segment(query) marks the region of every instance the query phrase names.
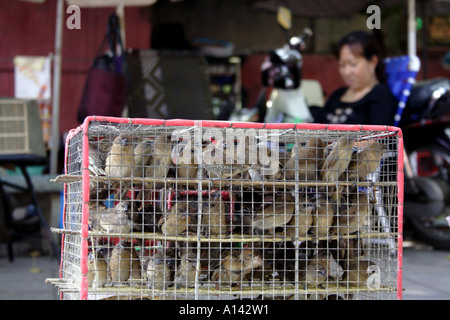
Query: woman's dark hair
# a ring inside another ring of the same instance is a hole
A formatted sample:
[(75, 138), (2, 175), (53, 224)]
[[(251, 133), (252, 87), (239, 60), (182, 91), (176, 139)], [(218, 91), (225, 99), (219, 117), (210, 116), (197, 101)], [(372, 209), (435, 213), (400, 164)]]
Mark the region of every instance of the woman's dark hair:
[(375, 71), (377, 78), (380, 83), (386, 83), (386, 79), (385, 66), (384, 62), (379, 45), (374, 35), (365, 31), (360, 31), (358, 30), (344, 36), (336, 45), (334, 55), (339, 59), (341, 49), (344, 45), (348, 45), (353, 53), (365, 57), (368, 61), (375, 55), (378, 59), (378, 63), (376, 67)]

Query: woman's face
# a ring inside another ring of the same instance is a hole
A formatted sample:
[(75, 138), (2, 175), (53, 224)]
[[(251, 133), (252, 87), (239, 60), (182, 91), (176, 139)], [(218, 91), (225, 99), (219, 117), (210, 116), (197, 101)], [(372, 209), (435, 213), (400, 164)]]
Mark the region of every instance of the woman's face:
[(377, 81), (375, 70), (378, 60), (376, 56), (374, 56), (368, 61), (364, 56), (353, 53), (348, 45), (344, 45), (341, 49), (338, 62), (339, 66), (339, 71), (343, 80), (348, 87), (356, 90), (364, 88), (372, 84)]

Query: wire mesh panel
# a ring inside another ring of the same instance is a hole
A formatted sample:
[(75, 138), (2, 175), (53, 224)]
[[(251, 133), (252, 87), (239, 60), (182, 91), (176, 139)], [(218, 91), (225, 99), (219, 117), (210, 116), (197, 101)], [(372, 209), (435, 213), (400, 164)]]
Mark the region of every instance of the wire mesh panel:
[(301, 124), (269, 124), (89, 117), (82, 126), (72, 131), (67, 140), (65, 174), (55, 180), (65, 183), (64, 229), (54, 230), (63, 234), (63, 251), (61, 265), (61, 279), (54, 280), (64, 299), (343, 299), (384, 299), (401, 298), (402, 188), (402, 132), (396, 127)]

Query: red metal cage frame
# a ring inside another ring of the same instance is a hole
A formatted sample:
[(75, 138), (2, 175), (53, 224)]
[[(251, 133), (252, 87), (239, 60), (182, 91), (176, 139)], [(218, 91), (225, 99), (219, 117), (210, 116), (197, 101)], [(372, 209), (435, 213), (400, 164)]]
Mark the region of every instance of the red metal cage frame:
[[(403, 162), (404, 160), (403, 137), (401, 129), (395, 126), (377, 125), (357, 125), (335, 124), (301, 123), (264, 123), (242, 122), (199, 120), (173, 119), (168, 120), (160, 119), (134, 118), (123, 118), (103, 116), (88, 116), (80, 126), (70, 131), (66, 139), (65, 146), (65, 160), (64, 171), (67, 173), (66, 167), (68, 146), (70, 139), (81, 131), (87, 133), (90, 122), (95, 121), (109, 122), (123, 124), (136, 124), (154, 126), (178, 126), (193, 127), (191, 126), (218, 128), (237, 128), (260, 129), (279, 129), (286, 130), (290, 129), (315, 130), (354, 131), (382, 131), (395, 132), (398, 137), (398, 158), (397, 184), (398, 190), (397, 199), (398, 203), (397, 212), (398, 225), (397, 270), (397, 299), (402, 300), (403, 254), (403, 209), (404, 195), (403, 197), (404, 185)], [(80, 267), (81, 271), (80, 300), (87, 300), (88, 296), (88, 263), (87, 259), (89, 246), (88, 225), (89, 212), (88, 208), (89, 198), (89, 182), (90, 178), (88, 169), (89, 163), (88, 153), (84, 151), (82, 161), (82, 188), (83, 192), (82, 197), (82, 218), (81, 222), (82, 226), (81, 234), (82, 238), (81, 245), (81, 263)], [(84, 135), (82, 139), (83, 150), (88, 150), (88, 142), (87, 135)], [(66, 184), (64, 184), (64, 202), (66, 202)], [(60, 277), (62, 277), (62, 259), (61, 259), (60, 270)], [(65, 221), (65, 205), (63, 211), (63, 221)], [(61, 240), (64, 248), (64, 233)], [(60, 256), (63, 257), (63, 251)]]

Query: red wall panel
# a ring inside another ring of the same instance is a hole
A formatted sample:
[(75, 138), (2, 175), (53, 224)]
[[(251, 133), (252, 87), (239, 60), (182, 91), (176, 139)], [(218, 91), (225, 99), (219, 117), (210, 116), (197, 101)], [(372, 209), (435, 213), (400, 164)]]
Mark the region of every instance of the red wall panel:
[[(17, 55), (33, 55), (46, 56), (54, 52), (57, 0), (47, 0), (41, 4), (37, 4), (14, 0), (8, 1), (0, 1), (0, 96), (12, 97), (14, 93), (14, 73), (13, 58)], [(77, 126), (76, 111), (89, 67), (106, 32), (107, 21), (110, 14), (115, 12), (115, 8), (81, 8), (81, 30), (75, 29), (71, 30), (66, 27), (66, 21), (72, 13), (66, 13), (66, 5), (65, 3), (63, 22), (63, 33), (61, 91), (60, 128), (61, 134)], [(130, 7), (125, 9), (126, 44), (130, 48), (150, 48), (150, 42), (151, 26), (147, 12), (147, 8)]]

